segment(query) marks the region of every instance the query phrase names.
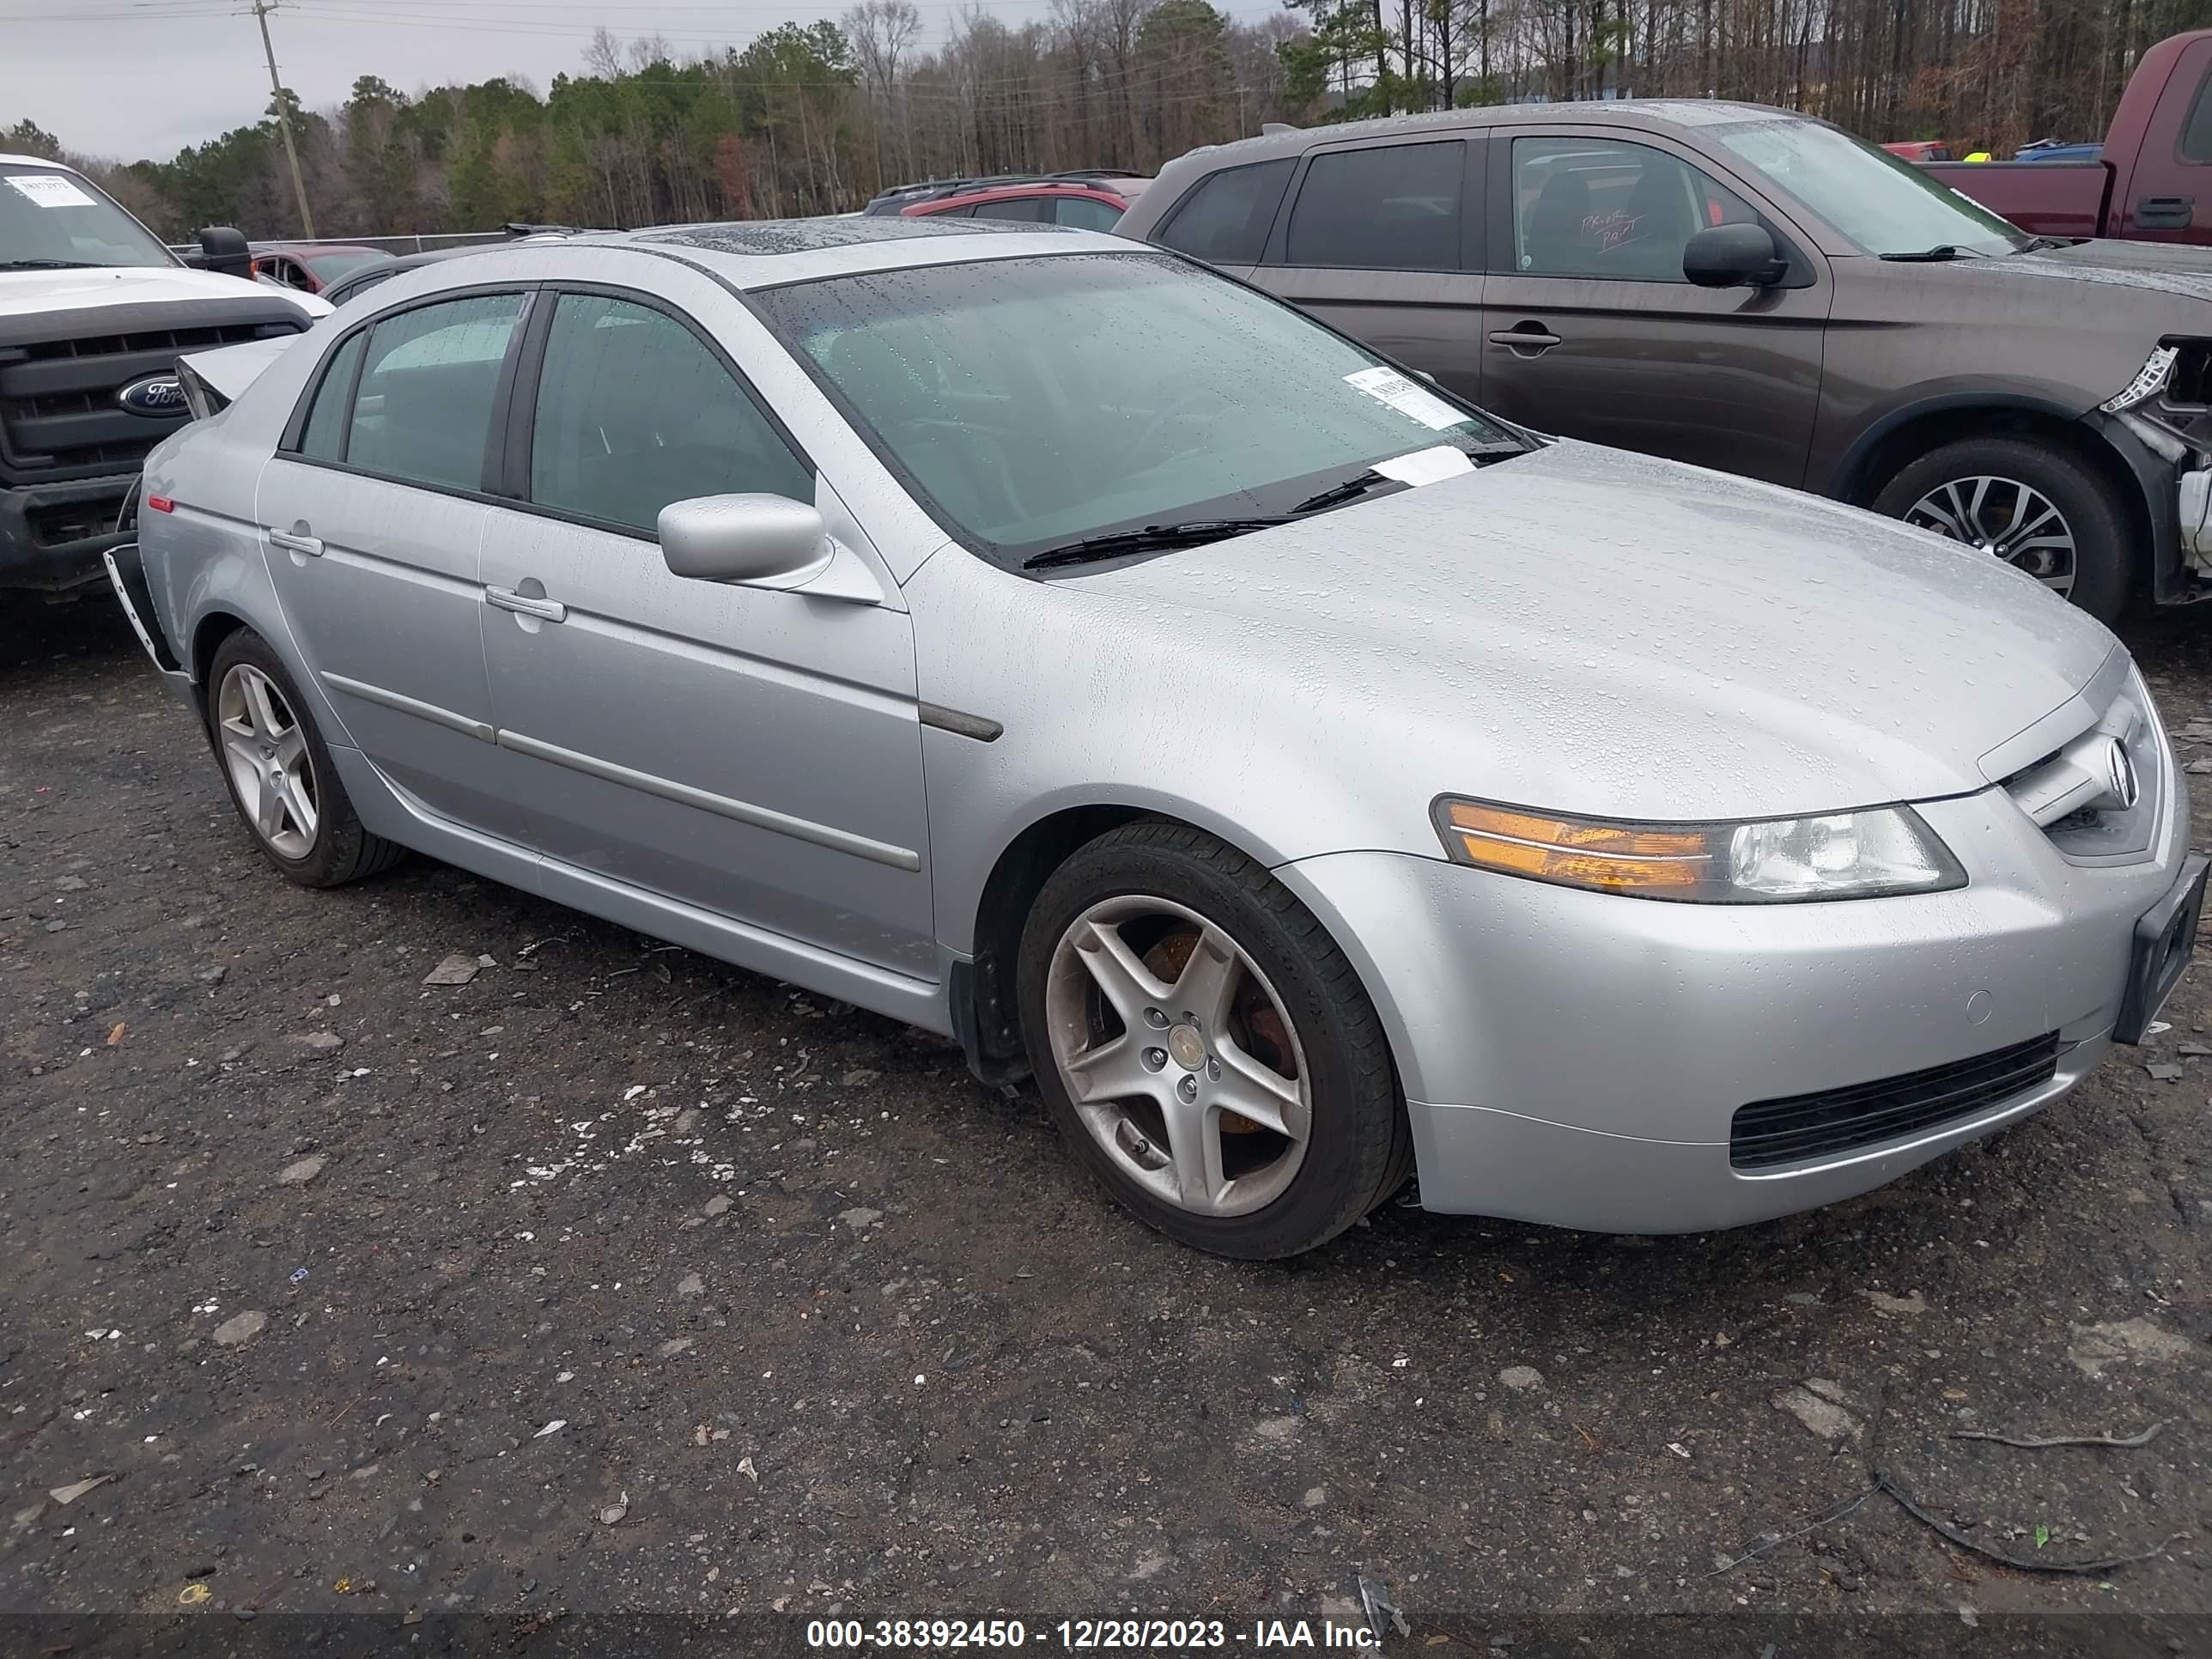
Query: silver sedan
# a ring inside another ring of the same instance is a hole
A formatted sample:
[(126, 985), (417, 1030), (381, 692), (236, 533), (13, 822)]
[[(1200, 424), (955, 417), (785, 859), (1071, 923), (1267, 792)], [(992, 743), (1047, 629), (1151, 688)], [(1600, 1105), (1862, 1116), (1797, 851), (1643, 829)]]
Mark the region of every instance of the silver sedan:
[(192, 359), (186, 377), (205, 410), (149, 460), (139, 548), (115, 558), (114, 580), (156, 665), (204, 724), (243, 820), (278, 871), (317, 887), (369, 875), (408, 848), (958, 1039), (984, 1080), (1033, 1077), (1077, 1153), (1142, 1218), (1200, 1249), (1266, 1258), (1320, 1244), (1417, 1175), (1427, 1207), (1636, 1232), (1732, 1225), (1853, 1194), (2057, 1099), (2148, 1023), (2190, 956), (2205, 865), (2186, 854), (2185, 787), (2142, 678), (2109, 633), (2007, 566), (1890, 521), (1771, 488), (1512, 429), (1269, 298), (1168, 254), (1090, 234), (962, 222), (858, 219), (675, 229), (503, 249), (395, 276), (280, 354)]

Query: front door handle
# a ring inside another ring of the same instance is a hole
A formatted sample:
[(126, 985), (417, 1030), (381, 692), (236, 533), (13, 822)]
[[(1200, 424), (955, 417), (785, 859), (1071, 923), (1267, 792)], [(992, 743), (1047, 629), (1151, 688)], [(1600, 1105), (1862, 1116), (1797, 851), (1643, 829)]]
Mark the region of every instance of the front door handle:
[(320, 556), (325, 550), (325, 543), (319, 538), (310, 535), (271, 530), (266, 532), (270, 543), (276, 547), (307, 556)]
[(565, 604), (544, 598), (526, 595), (509, 589), (488, 586), (484, 592), (485, 601), (491, 605), (546, 622), (558, 623), (565, 621), (568, 612)]
[(1486, 336), (1491, 344), (1508, 347), (1518, 352), (1535, 354), (1562, 343), (1561, 337), (1549, 331), (1541, 324), (1525, 322), (1509, 331), (1492, 331)]
[(2186, 229), (2192, 222), (2193, 198), (2181, 196), (2149, 196), (2139, 199), (2134, 216), (2138, 228), (2151, 229)]

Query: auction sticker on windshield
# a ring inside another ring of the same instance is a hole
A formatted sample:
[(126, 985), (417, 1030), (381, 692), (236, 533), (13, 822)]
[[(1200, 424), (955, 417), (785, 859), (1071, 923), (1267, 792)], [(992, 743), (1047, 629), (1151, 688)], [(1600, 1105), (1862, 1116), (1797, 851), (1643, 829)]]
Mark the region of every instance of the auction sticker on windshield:
[(40, 206), (49, 208), (95, 205), (94, 200), (69, 179), (58, 174), (8, 174), (5, 181), (18, 192)]
[(1378, 366), (1343, 376), (1344, 381), (1353, 388), (1432, 429), (1441, 430), (1467, 422), (1467, 416), (1392, 368)]

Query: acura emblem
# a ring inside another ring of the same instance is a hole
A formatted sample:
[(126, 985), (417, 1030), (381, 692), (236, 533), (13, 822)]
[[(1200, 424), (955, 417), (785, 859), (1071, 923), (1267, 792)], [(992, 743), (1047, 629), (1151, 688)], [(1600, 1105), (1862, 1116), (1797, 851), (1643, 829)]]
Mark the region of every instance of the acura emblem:
[(173, 373), (147, 376), (122, 386), (115, 394), (117, 404), (128, 412), (149, 418), (167, 417), (184, 412), (186, 407), (184, 389), (179, 378)]
[(2106, 751), (2107, 785), (2106, 798), (2120, 811), (2127, 811), (2136, 805), (2139, 796), (2139, 782), (2125, 743), (2116, 737), (2109, 743)]

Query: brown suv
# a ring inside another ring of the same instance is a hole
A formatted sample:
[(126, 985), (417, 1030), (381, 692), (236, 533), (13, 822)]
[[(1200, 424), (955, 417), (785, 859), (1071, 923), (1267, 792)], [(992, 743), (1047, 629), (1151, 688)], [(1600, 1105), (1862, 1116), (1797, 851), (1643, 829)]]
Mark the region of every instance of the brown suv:
[(1761, 106), (1701, 101), (1627, 101), (1474, 110), (1291, 131), (1194, 152), (1172, 163), (1121, 221), (1120, 232), (1202, 258), (1262, 287), (1501, 415), (1549, 432), (1700, 464), (1866, 505), (1995, 552), (2108, 621), (2138, 595), (2169, 604), (2212, 595), (2212, 263), (2201, 250), (2032, 238), (1913, 167), (1822, 122)]

